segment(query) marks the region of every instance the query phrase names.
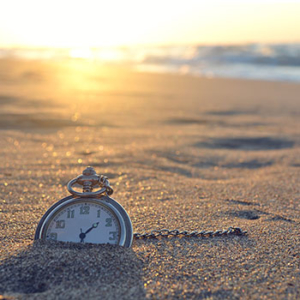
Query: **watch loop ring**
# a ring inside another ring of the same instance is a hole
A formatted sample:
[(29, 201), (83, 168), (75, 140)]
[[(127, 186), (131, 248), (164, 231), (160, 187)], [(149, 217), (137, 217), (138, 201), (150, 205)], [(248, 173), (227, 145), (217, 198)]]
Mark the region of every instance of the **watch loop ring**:
[[(103, 194), (105, 193), (108, 195), (112, 195), (113, 191), (106, 176), (96, 174), (95, 170), (91, 167), (87, 167), (83, 172), (83, 174), (73, 179), (67, 184), (67, 188), (70, 193), (75, 196), (80, 197), (98, 197)], [(72, 186), (76, 184), (78, 184), (83, 186), (83, 191), (82, 193), (74, 190)], [(94, 186), (98, 186), (102, 188), (98, 190), (93, 192), (92, 189), (93, 191)]]

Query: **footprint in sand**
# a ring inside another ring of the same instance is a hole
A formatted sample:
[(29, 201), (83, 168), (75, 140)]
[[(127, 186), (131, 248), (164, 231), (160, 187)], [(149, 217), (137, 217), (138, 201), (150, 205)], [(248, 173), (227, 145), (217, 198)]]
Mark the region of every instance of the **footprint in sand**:
[(243, 211), (234, 211), (230, 212), (230, 216), (231, 214), (232, 216), (244, 219), (253, 220), (259, 219), (260, 217), (257, 213), (256, 211), (250, 210), (245, 210)]

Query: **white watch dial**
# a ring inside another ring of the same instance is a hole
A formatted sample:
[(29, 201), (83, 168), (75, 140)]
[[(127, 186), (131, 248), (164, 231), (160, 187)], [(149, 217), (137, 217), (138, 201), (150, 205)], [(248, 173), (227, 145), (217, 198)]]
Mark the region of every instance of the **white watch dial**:
[(105, 244), (106, 243), (115, 244), (119, 244), (121, 233), (121, 227), (118, 219), (115, 213), (108, 207), (99, 203), (87, 200), (86, 201), (82, 201), (65, 205), (55, 212), (50, 216), (44, 231), (44, 238), (48, 240), (54, 240), (68, 242), (73, 242)]

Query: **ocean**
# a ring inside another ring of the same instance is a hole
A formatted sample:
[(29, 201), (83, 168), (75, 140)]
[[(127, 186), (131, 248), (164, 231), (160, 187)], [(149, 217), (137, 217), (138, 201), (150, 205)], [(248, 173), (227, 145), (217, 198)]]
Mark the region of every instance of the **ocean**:
[(300, 44), (268, 44), (252, 43), (254, 44), (232, 45), (198, 45), (176, 46), (145, 46), (86, 48), (68, 49), (54, 49), (50, 48), (38, 49), (0, 49), (0, 58), (13, 57), (19, 57), (29, 59), (48, 59), (52, 60), (69, 59), (85, 59), (104, 64), (127, 64), (140, 71), (188, 74), (210, 78), (218, 77), (227, 78), (238, 78), (254, 80), (281, 81), (300, 82)]

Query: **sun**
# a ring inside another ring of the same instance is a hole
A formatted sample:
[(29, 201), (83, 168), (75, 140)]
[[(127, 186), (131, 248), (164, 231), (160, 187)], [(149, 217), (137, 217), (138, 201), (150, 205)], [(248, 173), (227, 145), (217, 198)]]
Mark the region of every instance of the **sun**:
[(72, 58), (78, 58), (87, 59), (91, 59), (93, 58), (93, 54), (90, 48), (71, 48), (69, 52), (69, 56)]

